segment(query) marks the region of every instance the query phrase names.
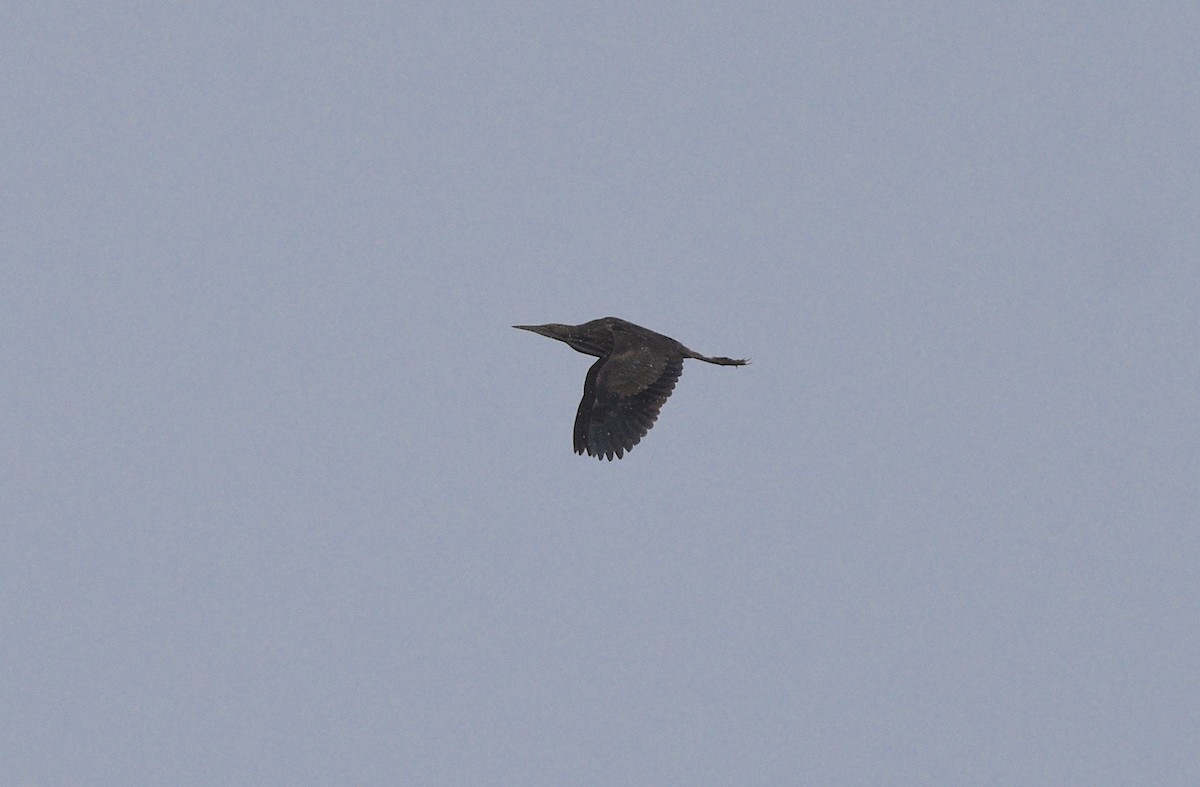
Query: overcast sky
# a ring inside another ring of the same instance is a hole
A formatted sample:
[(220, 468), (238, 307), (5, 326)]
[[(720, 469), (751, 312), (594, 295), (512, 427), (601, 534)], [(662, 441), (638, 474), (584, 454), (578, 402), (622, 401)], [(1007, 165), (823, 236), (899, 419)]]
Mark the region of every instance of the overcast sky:
[[(11, 3), (0, 12), (0, 370), (0, 784), (65, 784), (1200, 784), (1200, 13), (1194, 3), (507, 3)], [(590, 358), (510, 325), (588, 320), (610, 314), (648, 326), (707, 354), (754, 358), (741, 369), (691, 362), (653, 430), (624, 460), (608, 463), (572, 454), (572, 423)]]

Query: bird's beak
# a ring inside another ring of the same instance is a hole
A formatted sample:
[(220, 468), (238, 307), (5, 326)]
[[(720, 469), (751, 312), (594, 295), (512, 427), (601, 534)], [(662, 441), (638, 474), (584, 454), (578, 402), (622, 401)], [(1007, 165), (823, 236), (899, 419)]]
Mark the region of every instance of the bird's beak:
[(556, 338), (549, 326), (545, 325), (515, 325), (514, 328), (533, 332), (551, 338)]

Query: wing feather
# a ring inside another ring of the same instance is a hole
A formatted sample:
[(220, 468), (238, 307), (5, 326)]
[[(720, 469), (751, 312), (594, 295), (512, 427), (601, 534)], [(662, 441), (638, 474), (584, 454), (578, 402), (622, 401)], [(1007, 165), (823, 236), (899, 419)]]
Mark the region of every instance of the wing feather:
[(574, 433), (574, 446), (576, 453), (586, 453), (601, 459), (620, 458), (637, 444), (653, 426), (664, 403), (673, 391), (682, 371), (684, 357), (682, 351), (653, 347), (638, 341), (635, 334), (614, 328), (614, 345), (612, 353), (593, 364), (586, 377), (583, 398), (578, 409)]

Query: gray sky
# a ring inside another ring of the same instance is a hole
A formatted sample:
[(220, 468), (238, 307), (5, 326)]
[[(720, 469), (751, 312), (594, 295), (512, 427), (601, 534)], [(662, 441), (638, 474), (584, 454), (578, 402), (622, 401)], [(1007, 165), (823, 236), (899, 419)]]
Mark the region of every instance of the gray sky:
[[(836, 4), (511, 4), (463, 11), (444, 3), (224, 4), (8, 3), (0, 14), (2, 428), (0, 432), (0, 784), (1200, 784), (1200, 81), (1200, 12), (1190, 3)], [(755, 359), (744, 369), (691, 363), (653, 431), (623, 462), (603, 463), (571, 453), (571, 427), (589, 358), (508, 326), (612, 315), (642, 323), (706, 353)]]

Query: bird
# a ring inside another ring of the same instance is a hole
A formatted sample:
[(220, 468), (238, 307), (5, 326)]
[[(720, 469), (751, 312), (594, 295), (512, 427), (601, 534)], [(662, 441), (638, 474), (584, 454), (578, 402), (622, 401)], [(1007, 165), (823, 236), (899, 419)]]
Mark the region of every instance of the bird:
[(693, 351), (674, 339), (616, 317), (605, 317), (576, 325), (556, 324), (511, 326), (561, 341), (578, 352), (599, 358), (588, 370), (574, 426), (574, 452), (580, 455), (585, 453), (600, 460), (620, 459), (637, 445), (653, 426), (664, 403), (673, 391), (682, 371), (683, 361), (690, 358), (717, 365), (738, 366), (748, 364), (749, 360), (706, 356)]

